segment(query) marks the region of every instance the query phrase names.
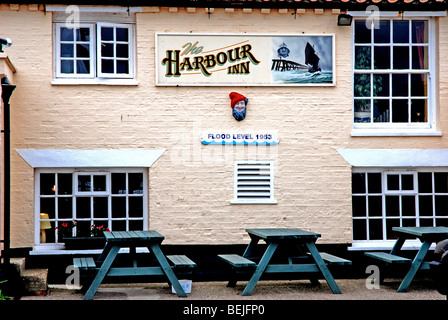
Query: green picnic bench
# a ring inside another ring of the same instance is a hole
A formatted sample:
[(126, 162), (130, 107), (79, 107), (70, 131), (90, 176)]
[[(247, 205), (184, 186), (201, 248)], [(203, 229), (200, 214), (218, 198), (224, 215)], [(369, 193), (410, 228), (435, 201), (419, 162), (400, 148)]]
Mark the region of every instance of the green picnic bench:
[[(73, 265), (80, 269), (81, 277), (94, 275), (94, 278), (89, 287), (84, 297), (84, 300), (91, 300), (95, 294), (105, 277), (118, 276), (166, 276), (168, 281), (174, 288), (179, 297), (187, 297), (176, 275), (177, 274), (191, 274), (196, 266), (194, 262), (185, 255), (173, 255), (165, 256), (161, 250), (160, 245), (165, 237), (156, 231), (116, 231), (114, 232), (103, 232), (106, 239), (106, 245), (100, 257), (95, 261), (92, 257), (74, 258)], [(112, 265), (121, 248), (125, 248), (128, 247), (131, 256), (135, 256), (136, 251), (136, 247), (147, 247), (150, 254), (156, 258), (158, 266), (145, 267), (137, 266), (137, 261), (134, 259), (132, 267), (117, 267)]]
[[(235, 254), (219, 254), (218, 258), (231, 266), (232, 270), (227, 287), (234, 287), (237, 282), (237, 276), (242, 274), (249, 275), (250, 279), (242, 294), (244, 296), (252, 295), (251, 294), (262, 274), (275, 273), (321, 273), (334, 293), (342, 293), (326, 265), (351, 266), (351, 261), (326, 253), (319, 253), (315, 245), (315, 243), (320, 234), (293, 228), (268, 228), (264, 229), (246, 229), (252, 239), (242, 256)], [(279, 245), (285, 245), (288, 247), (295, 248), (294, 252), (288, 252), (286, 257), (289, 263), (280, 263), (270, 262)], [(268, 245), (263, 256), (259, 259), (258, 263), (252, 260), (259, 240), (264, 240)], [(314, 283), (318, 282), (315, 276), (311, 275), (311, 281)], [(300, 263), (294, 263), (296, 259)]]

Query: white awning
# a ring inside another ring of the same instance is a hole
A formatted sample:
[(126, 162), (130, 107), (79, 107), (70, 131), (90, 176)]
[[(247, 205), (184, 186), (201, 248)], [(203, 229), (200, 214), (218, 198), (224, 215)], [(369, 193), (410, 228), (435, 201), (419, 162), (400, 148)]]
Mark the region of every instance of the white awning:
[(448, 149), (338, 149), (339, 154), (353, 167), (448, 167)]
[(90, 150), (56, 149), (20, 149), (16, 150), (29, 165), (34, 168), (83, 168), (87, 167), (91, 168), (110, 167), (151, 167), (156, 160), (165, 152), (165, 149), (157, 150), (123, 149), (125, 150)]

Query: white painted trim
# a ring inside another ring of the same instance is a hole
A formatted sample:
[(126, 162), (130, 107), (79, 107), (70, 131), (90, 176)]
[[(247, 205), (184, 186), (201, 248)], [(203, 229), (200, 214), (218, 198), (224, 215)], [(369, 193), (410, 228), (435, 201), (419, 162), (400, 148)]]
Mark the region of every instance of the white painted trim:
[(448, 167), (448, 149), (337, 149), (337, 152), (353, 167), (370, 167), (381, 168), (388, 167), (392, 168), (415, 167)]
[(58, 149), (19, 149), (16, 150), (29, 165), (34, 168), (98, 168), (102, 167), (105, 168), (116, 167), (120, 168), (141, 167), (149, 168), (160, 158), (166, 149), (156, 150), (137, 150), (131, 149), (109, 150), (80, 150)]
[(123, 86), (136, 86), (139, 84), (137, 80), (133, 79), (115, 79), (95, 78), (91, 79), (81, 78), (76, 79), (74, 78), (67, 78), (63, 79), (59, 78), (60, 79), (53, 79), (51, 82), (52, 85), (100, 85)]
[(354, 137), (377, 136), (442, 136), (442, 132), (431, 129), (408, 129), (404, 130), (395, 128), (388, 129), (360, 128), (353, 128), (351, 132), (351, 136)]
[(405, 18), (410, 17), (443, 17), (447, 16), (447, 11), (407, 11), (401, 12), (401, 16), (399, 11), (385, 11), (377, 9), (377, 15), (374, 15), (374, 12), (370, 11), (347, 11), (347, 14), (356, 17), (370, 17), (374, 18), (389, 17), (387, 18), (394, 17), (401, 17)]

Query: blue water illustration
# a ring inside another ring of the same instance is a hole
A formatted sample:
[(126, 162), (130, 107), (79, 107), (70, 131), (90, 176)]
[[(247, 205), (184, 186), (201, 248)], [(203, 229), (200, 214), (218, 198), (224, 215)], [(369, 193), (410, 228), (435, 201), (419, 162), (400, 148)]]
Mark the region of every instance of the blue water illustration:
[(282, 71), (278, 71), (272, 70), (271, 72), (272, 76), (272, 80), (276, 83), (291, 84), (320, 84), (329, 83), (329, 84), (333, 83), (333, 71), (324, 71), (313, 73), (311, 73), (306, 70), (298, 70)]

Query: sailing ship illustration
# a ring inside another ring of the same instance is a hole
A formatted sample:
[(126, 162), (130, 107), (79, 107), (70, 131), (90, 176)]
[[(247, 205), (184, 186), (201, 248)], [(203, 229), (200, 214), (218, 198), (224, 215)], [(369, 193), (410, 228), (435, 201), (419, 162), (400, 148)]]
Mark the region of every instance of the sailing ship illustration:
[(317, 55), (314, 49), (308, 41), (305, 48), (305, 64), (310, 66), (309, 70), (307, 70), (311, 73), (320, 72), (321, 68), (319, 66), (319, 62), (320, 58)]

